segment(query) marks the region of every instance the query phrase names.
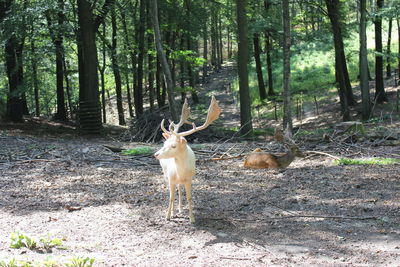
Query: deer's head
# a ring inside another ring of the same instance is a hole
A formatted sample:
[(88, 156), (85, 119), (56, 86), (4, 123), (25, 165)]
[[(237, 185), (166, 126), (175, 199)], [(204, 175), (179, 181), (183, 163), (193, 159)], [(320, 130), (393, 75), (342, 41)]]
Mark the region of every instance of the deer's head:
[[(208, 111), (207, 118), (205, 123), (198, 128), (194, 123), (190, 123), (188, 120), (190, 113), (190, 109), (188, 106), (187, 100), (186, 98), (182, 108), (181, 117), (178, 125), (170, 121), (169, 130), (166, 130), (164, 126), (164, 118), (161, 123), (161, 128), (163, 131), (163, 136), (165, 140), (163, 147), (153, 155), (158, 159), (163, 159), (176, 157), (180, 153), (186, 150), (187, 142), (184, 137), (206, 128), (214, 121), (219, 117), (221, 110), (214, 96), (213, 95)], [(179, 129), (184, 123), (191, 124), (193, 128), (190, 130), (179, 133)]]

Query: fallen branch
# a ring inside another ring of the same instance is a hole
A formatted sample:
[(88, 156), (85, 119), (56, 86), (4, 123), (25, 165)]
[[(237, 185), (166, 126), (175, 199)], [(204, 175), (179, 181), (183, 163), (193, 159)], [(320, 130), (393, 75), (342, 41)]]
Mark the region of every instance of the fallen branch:
[(341, 159), (340, 158), (332, 155), (328, 153), (319, 151), (306, 151), (303, 153), (309, 153), (314, 154), (327, 156), (337, 160)]

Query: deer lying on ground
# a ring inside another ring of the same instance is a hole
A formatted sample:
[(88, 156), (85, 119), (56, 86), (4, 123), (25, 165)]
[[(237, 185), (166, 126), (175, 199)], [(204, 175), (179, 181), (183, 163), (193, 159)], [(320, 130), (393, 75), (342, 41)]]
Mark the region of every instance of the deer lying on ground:
[[(214, 96), (212, 96), (210, 107), (209, 107), (206, 121), (202, 126), (198, 127), (193, 123), (189, 123), (188, 119), (190, 112), (186, 98), (183, 106), (180, 120), (178, 124), (170, 122), (169, 131), (166, 130), (164, 126), (164, 119), (161, 123), (161, 127), (165, 141), (163, 147), (155, 153), (155, 157), (158, 159), (163, 170), (164, 178), (169, 182), (169, 203), (166, 215), (168, 220), (173, 216), (175, 195), (176, 187), (178, 187), (179, 205), (179, 211), (182, 212), (181, 189), (180, 185), (185, 185), (186, 197), (188, 203), (189, 213), (189, 218), (191, 223), (196, 222), (193, 215), (191, 191), (192, 178), (195, 174), (195, 155), (184, 137), (206, 128), (219, 117), (221, 110)], [(184, 123), (192, 124), (193, 129), (179, 133), (179, 129)]]
[(297, 157), (303, 157), (302, 153), (296, 145), (290, 145), (287, 153), (281, 155), (277, 155), (265, 152), (264, 152), (259, 148), (256, 149), (247, 156), (244, 162), (244, 167), (249, 168), (259, 169), (264, 168), (276, 168), (283, 169), (289, 166), (293, 160)]
[(278, 155), (269, 153), (263, 151), (259, 148), (256, 149), (247, 156), (244, 162), (244, 167), (257, 169), (266, 168), (279, 169), (283, 169), (289, 166), (293, 160), (297, 157), (304, 157), (304, 156), (298, 147), (291, 138), (287, 134), (283, 135), (281, 131), (276, 130), (274, 136), (275, 140), (284, 144), (288, 148), (288, 152), (283, 154)]

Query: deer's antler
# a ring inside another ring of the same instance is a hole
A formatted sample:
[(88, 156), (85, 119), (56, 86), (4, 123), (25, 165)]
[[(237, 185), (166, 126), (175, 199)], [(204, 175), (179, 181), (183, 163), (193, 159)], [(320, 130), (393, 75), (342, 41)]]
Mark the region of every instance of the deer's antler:
[[(190, 135), (198, 131), (202, 130), (206, 128), (214, 121), (218, 118), (221, 112), (221, 109), (218, 104), (218, 103), (213, 95), (211, 101), (211, 102), (209, 107), (206, 121), (202, 126), (198, 127), (193, 123), (192, 124), (193, 128), (190, 130), (183, 132), (179, 133), (176, 131), (174, 131), (174, 135), (183, 137), (186, 136)], [(182, 115), (181, 121), (178, 125), (178, 126), (181, 124), (183, 116)], [(189, 123), (186, 118), (185, 123)], [(182, 110), (182, 114), (183, 114), (183, 108)]]
[(187, 98), (185, 98), (184, 104), (183, 104), (181, 113), (181, 117), (179, 122), (176, 126), (176, 124), (172, 122), (170, 125), (170, 132), (171, 130), (171, 124), (174, 133), (178, 133), (179, 129), (183, 124), (188, 123), (186, 124), (191, 124), (188, 120), (188, 119), (190, 115), (190, 108), (188, 105)]

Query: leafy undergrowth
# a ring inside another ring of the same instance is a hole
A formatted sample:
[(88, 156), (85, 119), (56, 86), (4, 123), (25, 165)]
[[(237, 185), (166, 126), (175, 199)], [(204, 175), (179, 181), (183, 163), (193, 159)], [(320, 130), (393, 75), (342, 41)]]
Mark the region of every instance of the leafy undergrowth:
[(342, 158), (334, 161), (334, 164), (339, 165), (387, 165), (400, 163), (400, 159), (390, 158), (362, 158), (356, 159), (346, 158)]

